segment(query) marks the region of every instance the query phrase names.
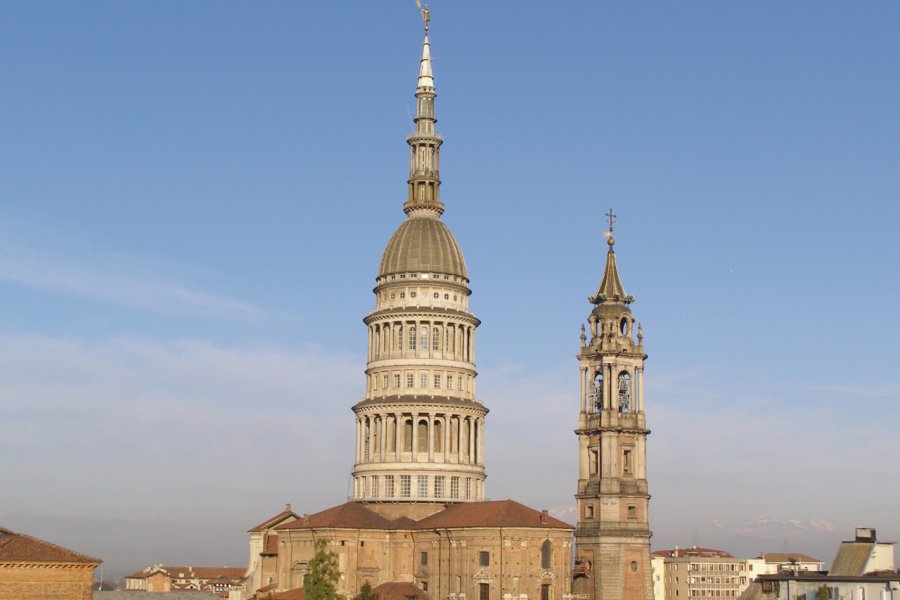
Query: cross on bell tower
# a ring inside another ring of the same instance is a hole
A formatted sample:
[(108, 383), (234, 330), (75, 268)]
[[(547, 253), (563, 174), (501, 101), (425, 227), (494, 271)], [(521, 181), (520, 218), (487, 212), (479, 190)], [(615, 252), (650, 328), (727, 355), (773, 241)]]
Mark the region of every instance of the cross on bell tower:
[(604, 233), (608, 246), (606, 265), (598, 292), (588, 299), (594, 306), (588, 317), (589, 332), (582, 334), (579, 356), (581, 391), (579, 420), (576, 432), (579, 442), (579, 476), (577, 492), (576, 563), (574, 572), (573, 591), (576, 597), (586, 600), (653, 600), (650, 560), (649, 498), (646, 475), (646, 438), (650, 432), (646, 427), (643, 386), (644, 361), (643, 336), (628, 306), (635, 298), (626, 294), (619, 277), (612, 233), (616, 216), (611, 209), (606, 214), (609, 231)]

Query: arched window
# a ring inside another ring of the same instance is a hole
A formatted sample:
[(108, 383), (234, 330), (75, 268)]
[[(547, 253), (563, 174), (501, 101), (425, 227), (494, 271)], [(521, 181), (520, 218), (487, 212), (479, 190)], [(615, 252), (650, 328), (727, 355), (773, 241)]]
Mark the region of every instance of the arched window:
[(601, 412), (604, 408), (603, 389), (603, 377), (602, 373), (597, 373), (594, 378), (593, 384), (590, 393), (590, 397), (593, 407), (597, 410)]
[(440, 332), (438, 327), (434, 327), (432, 334), (432, 350), (437, 352), (440, 348)]
[(420, 342), (419, 347), (423, 350), (427, 350), (429, 346), (428, 345), (429, 330), (427, 326), (420, 327)]
[(549, 540), (545, 540), (541, 547), (541, 568), (546, 569), (551, 569), (552, 549), (552, 545)]
[(622, 412), (630, 412), (632, 396), (631, 391), (631, 379), (629, 373), (625, 371), (621, 371), (618, 376), (618, 389), (619, 411)]
[(409, 347), (408, 345), (409, 350), (416, 350), (416, 328), (413, 326), (409, 328)]

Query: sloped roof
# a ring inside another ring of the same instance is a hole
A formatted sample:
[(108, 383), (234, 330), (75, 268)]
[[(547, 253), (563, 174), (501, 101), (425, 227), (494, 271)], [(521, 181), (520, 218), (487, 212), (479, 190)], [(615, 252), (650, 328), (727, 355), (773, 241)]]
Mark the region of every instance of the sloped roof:
[(379, 600), (430, 600), (429, 595), (423, 589), (411, 582), (386, 582), (379, 585), (371, 590), (379, 596)]
[(0, 527), (0, 560), (20, 562), (76, 563), (97, 565), (101, 563), (100, 559), (85, 555), (27, 535), (15, 533), (7, 529)]
[(276, 527), (277, 530), (294, 529), (321, 528), (326, 527), (356, 529), (397, 529), (395, 521), (386, 518), (369, 509), (364, 504), (353, 502), (348, 502), (311, 515), (305, 515), (294, 521), (288, 522)]
[(558, 529), (575, 529), (572, 525), (512, 500), (467, 502), (450, 505), (443, 510), (417, 522), (407, 517), (389, 519), (374, 512), (362, 503), (350, 502), (277, 526), (278, 530), (321, 528), (399, 530), (475, 527), (524, 527)]
[(305, 593), (304, 588), (295, 588), (295, 589), (273, 594), (273, 600), (303, 600)]
[(281, 512), (256, 526), (248, 530), (248, 533), (260, 532), (275, 526), (290, 518), (299, 519), (300, 517), (291, 510), (291, 504), (286, 504), (285, 509)]
[(804, 562), (821, 563), (824, 561), (804, 554), (796, 553), (782, 553), (774, 552), (772, 553), (763, 553), (760, 557), (768, 563), (777, 563)]
[(475, 527), (521, 527), (559, 529), (574, 529), (573, 526), (553, 517), (512, 500), (489, 501), (452, 504), (442, 511), (418, 521), (415, 527), (421, 529)]
[(865, 568), (875, 544), (874, 542), (842, 542), (833, 561), (829, 576), (860, 576), (865, 574)]

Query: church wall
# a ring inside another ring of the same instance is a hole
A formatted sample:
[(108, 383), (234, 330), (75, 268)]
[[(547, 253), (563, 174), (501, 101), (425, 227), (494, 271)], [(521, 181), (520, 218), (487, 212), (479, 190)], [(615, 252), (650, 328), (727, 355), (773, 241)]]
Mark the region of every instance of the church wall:
[[(290, 530), (280, 532), (280, 547), (277, 570), (279, 590), (302, 586), (305, 566), (313, 556), (315, 539), (329, 539), (328, 549), (337, 555), (341, 573), (337, 591), (346, 596), (353, 596), (366, 581), (373, 587), (388, 581), (412, 582), (426, 590), (432, 597), (480, 600), (481, 583), (488, 586), (490, 600), (499, 600), (510, 597), (541, 600), (541, 585), (549, 585), (549, 599), (558, 600), (570, 592), (571, 564), (571, 531), (563, 529), (486, 527), (453, 529), (384, 531), (376, 530)], [(549, 568), (542, 568), (542, 544), (549, 539), (551, 546)], [(487, 553), (487, 565), (482, 565), (482, 551)]]
[(51, 565), (27, 564), (0, 565), (0, 600), (91, 600), (94, 569), (95, 565), (73, 565), (57, 564)]

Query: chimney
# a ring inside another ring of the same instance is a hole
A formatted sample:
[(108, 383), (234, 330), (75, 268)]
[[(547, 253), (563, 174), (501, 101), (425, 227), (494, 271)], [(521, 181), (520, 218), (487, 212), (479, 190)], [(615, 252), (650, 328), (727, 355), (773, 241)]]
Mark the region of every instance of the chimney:
[(855, 533), (855, 542), (876, 542), (876, 530), (872, 528), (856, 528)]

